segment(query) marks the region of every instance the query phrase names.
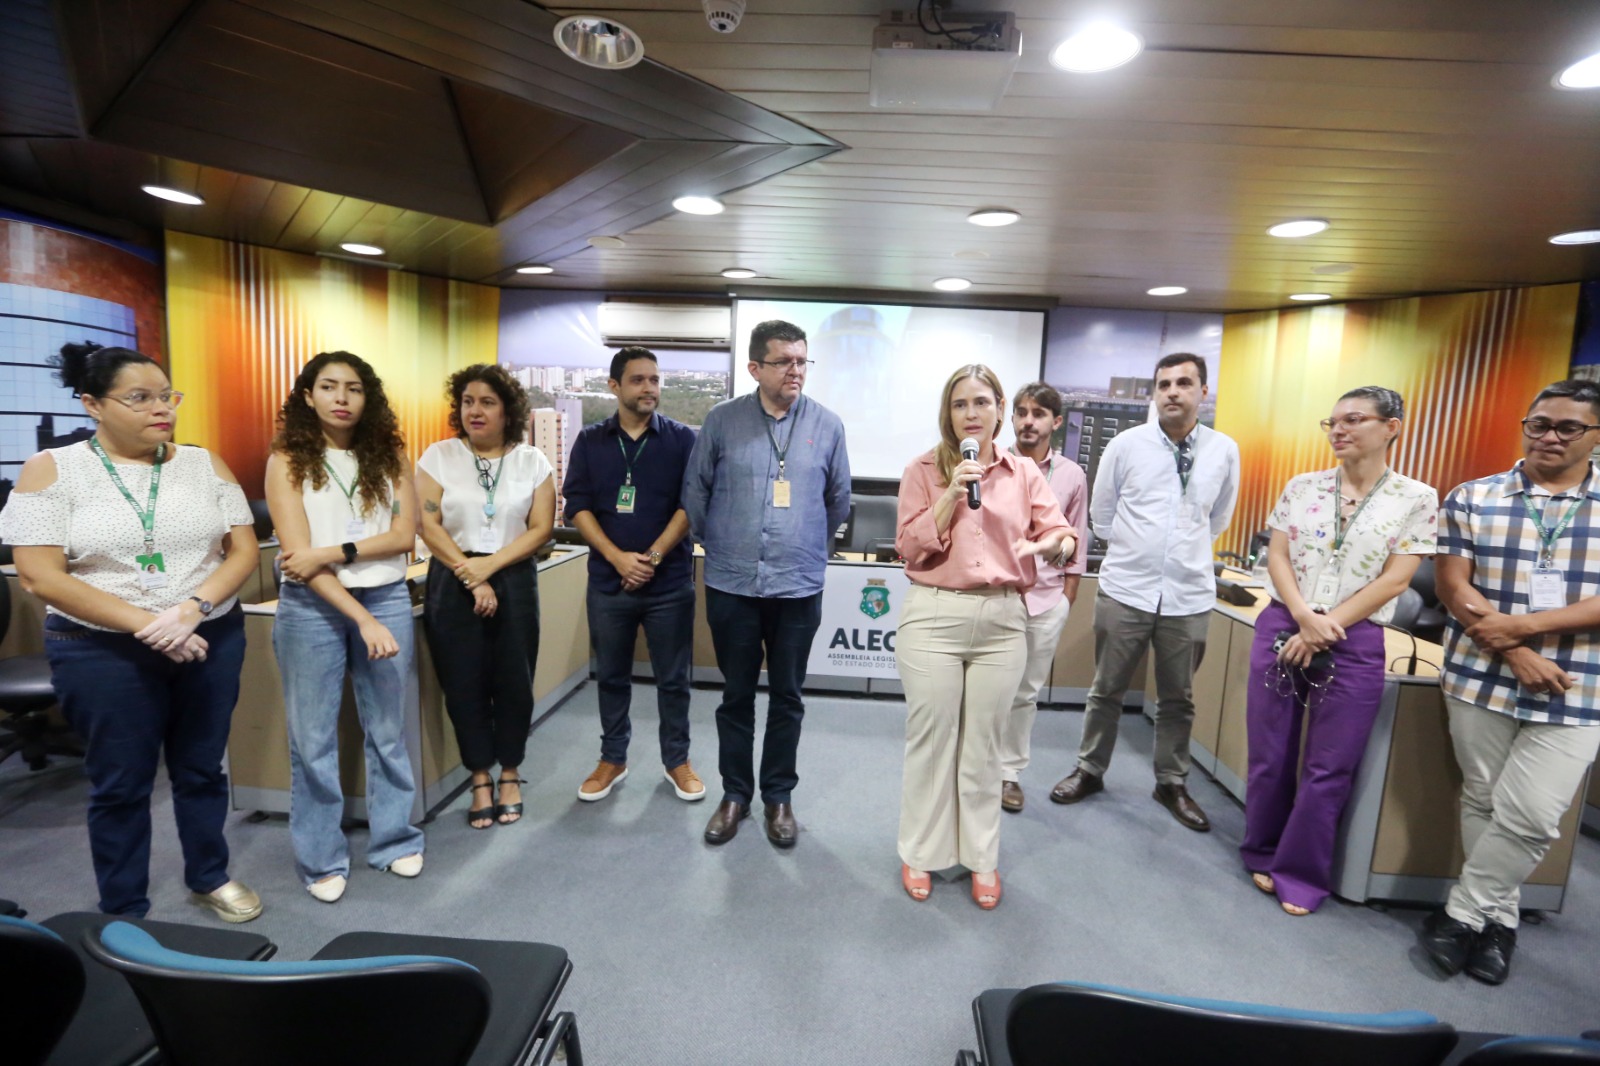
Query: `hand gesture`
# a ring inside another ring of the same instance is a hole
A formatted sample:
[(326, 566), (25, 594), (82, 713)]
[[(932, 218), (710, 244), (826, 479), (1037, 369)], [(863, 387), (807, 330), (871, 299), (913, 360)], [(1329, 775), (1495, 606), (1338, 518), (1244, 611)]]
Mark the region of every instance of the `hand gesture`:
[(1312, 652), (1319, 652), (1346, 638), (1346, 633), (1343, 627), (1324, 614), (1312, 613), (1301, 623), (1298, 637)]
[(187, 608), (190, 601), (186, 601), (168, 608), (157, 615), (145, 626), (134, 634), (136, 638), (158, 652), (166, 654), (172, 649), (184, 647), (198, 624), (199, 618), (197, 611), (193, 619), (189, 618)]
[(1467, 604), (1467, 610), (1478, 617), (1476, 621), (1462, 620), (1467, 623), (1465, 633), (1487, 654), (1502, 654), (1523, 644), (1529, 634), (1526, 627), (1527, 616), (1506, 614), (1477, 604)]
[(1536, 694), (1554, 696), (1562, 695), (1575, 684), (1576, 680), (1551, 661), (1528, 648), (1513, 648), (1505, 655), (1505, 659), (1521, 685)]
[(966, 494), (966, 486), (970, 483), (979, 481), (984, 473), (984, 467), (977, 460), (963, 460), (952, 469), (950, 484), (945, 493), (955, 500), (965, 499)]
[(378, 660), (390, 658), (398, 654), (399, 648), (398, 643), (388, 628), (374, 619), (370, 619), (360, 625), (359, 632), (367, 647), (369, 660)]
[(622, 552), (611, 562), (618, 573), (625, 590), (633, 591), (641, 587), (655, 576), (655, 568), (650, 565), (648, 554), (629, 552)]
[(471, 589), (474, 600), (474, 613), (482, 617), (491, 617), (495, 614), (498, 604), (496, 595), (492, 587), (487, 584), (481, 584)]
[(1303, 668), (1309, 665), (1316, 652), (1300, 633), (1296, 633), (1290, 637), (1278, 654), (1279, 663), (1288, 666)]
[(454, 568), (454, 572), (466, 589), (473, 590), (484, 583), (497, 571), (497, 567), (491, 563), (489, 556), (468, 558)]
[(169, 645), (166, 649), (162, 649), (162, 653), (175, 662), (184, 663), (196, 661), (204, 661), (207, 655), (208, 645), (205, 639), (196, 634), (191, 634), (180, 643)]
[[(280, 570), (283, 576), (303, 584), (334, 562), (343, 560), (344, 556), (341, 548), (305, 548), (280, 554), (278, 559)], [(330, 555), (330, 549), (334, 554)]]

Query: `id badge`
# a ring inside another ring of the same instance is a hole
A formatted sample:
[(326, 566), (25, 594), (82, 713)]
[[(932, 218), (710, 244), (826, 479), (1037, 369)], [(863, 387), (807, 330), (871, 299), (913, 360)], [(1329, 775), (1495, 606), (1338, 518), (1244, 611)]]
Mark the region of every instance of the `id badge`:
[(149, 554), (136, 556), (136, 562), (139, 568), (139, 579), (141, 590), (152, 591), (165, 588), (169, 582), (164, 567), (164, 560), (160, 551)]
[(773, 482), (773, 507), (786, 509), (791, 507), (791, 483), (785, 479), (778, 479)]
[(366, 537), (366, 525), (364, 520), (357, 518), (352, 518), (346, 521), (345, 536), (348, 541), (357, 541)]
[(477, 553), (492, 554), (500, 550), (501, 544), (501, 533), (494, 525), (485, 524), (479, 528), (474, 549)]
[(636, 495), (636, 486), (626, 484), (619, 487), (616, 502), (616, 514), (633, 514)]
[(1529, 573), (1529, 606), (1531, 611), (1540, 611), (1558, 609), (1568, 606), (1564, 572), (1556, 569), (1535, 569)]

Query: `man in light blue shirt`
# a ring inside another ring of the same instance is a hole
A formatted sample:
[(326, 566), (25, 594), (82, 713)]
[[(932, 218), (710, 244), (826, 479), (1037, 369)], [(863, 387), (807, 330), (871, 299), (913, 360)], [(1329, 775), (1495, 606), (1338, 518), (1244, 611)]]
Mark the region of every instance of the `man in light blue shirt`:
[(1186, 790), (1193, 719), (1192, 679), (1204, 651), (1210, 614), (1215, 603), (1212, 543), (1230, 524), (1240, 483), (1240, 456), (1234, 440), (1198, 423), (1198, 406), (1208, 392), (1204, 360), (1190, 353), (1171, 353), (1158, 361), (1155, 377), (1157, 422), (1135, 426), (1113, 439), (1103, 453), (1091, 495), (1090, 520), (1094, 533), (1109, 544), (1100, 572), (1095, 614), (1096, 674), (1088, 696), (1077, 768), (1051, 791), (1052, 801), (1073, 804), (1099, 791), (1115, 745), (1123, 698), (1145, 648), (1151, 648), (1158, 697), (1154, 738), (1155, 798), (1187, 829), (1209, 831), (1209, 820)]
[(707, 416), (686, 470), (682, 499), (693, 537), (705, 548), (706, 615), (725, 688), (716, 714), (724, 795), (704, 834), (710, 844), (732, 840), (742, 819), (748, 816), (756, 785), (753, 758), (756, 690), (764, 659), (770, 692), (759, 779), (768, 837), (777, 847), (792, 847), (798, 838), (790, 798), (797, 781), (796, 756), (804, 709), (801, 692), (812, 641), (820, 622), (822, 588), (835, 530), (849, 517), (850, 473), (843, 424), (835, 414), (802, 394), (809, 364), (805, 332), (791, 323), (774, 320), (758, 324), (751, 333), (748, 370), (758, 385), (753, 393), (718, 404)]

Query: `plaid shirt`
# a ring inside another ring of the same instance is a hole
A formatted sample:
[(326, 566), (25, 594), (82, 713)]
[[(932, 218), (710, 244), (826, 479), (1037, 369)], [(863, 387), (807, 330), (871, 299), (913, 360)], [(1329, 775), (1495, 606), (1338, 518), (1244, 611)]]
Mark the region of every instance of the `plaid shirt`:
[[(1554, 528), (1577, 497), (1585, 497), (1571, 523), (1554, 545), (1552, 566), (1564, 573), (1569, 604), (1600, 595), (1600, 469), (1592, 465), (1583, 484), (1554, 497), (1531, 482), (1519, 463), (1511, 471), (1459, 485), (1446, 498), (1440, 512), (1438, 554), (1460, 556), (1475, 564), (1471, 583), (1499, 611), (1515, 615), (1528, 612), (1529, 575), (1537, 565), (1543, 545), (1523, 502), (1523, 497), (1542, 497), (1545, 528)], [(1441, 681), (1445, 693), (1476, 706), (1532, 722), (1575, 725), (1600, 725), (1600, 632), (1543, 636), (1530, 639), (1526, 645), (1557, 664), (1578, 681), (1567, 693), (1552, 696), (1524, 690), (1502, 658), (1483, 654), (1467, 636), (1458, 619), (1448, 618), (1445, 661)]]

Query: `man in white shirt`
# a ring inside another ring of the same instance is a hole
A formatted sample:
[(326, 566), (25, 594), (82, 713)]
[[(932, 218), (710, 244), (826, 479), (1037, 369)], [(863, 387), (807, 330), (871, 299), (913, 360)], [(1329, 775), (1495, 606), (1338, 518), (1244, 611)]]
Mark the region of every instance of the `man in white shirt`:
[(1100, 572), (1095, 614), (1096, 674), (1088, 696), (1077, 768), (1050, 792), (1053, 802), (1072, 804), (1104, 789), (1103, 779), (1115, 745), (1124, 695), (1147, 645), (1154, 658), (1158, 702), (1154, 740), (1155, 798), (1187, 829), (1209, 831), (1209, 820), (1186, 790), (1193, 716), (1192, 678), (1204, 652), (1209, 616), (1216, 600), (1211, 545), (1231, 521), (1240, 479), (1239, 450), (1234, 440), (1198, 423), (1198, 407), (1208, 393), (1205, 361), (1191, 353), (1172, 353), (1158, 361), (1155, 377), (1157, 422), (1134, 427), (1114, 438), (1104, 451), (1091, 495), (1090, 520), (1094, 533), (1109, 544)]

